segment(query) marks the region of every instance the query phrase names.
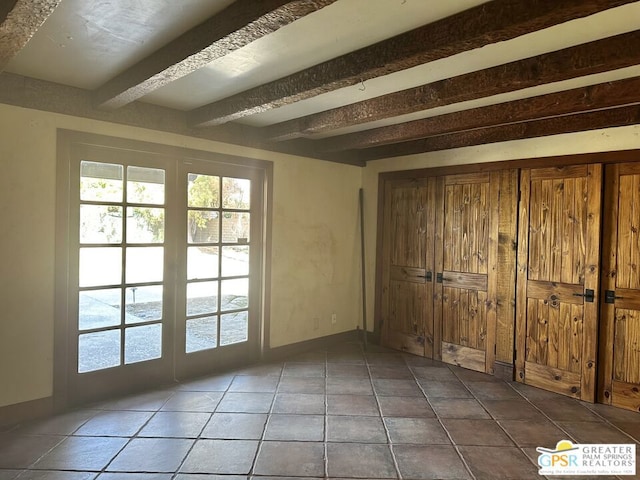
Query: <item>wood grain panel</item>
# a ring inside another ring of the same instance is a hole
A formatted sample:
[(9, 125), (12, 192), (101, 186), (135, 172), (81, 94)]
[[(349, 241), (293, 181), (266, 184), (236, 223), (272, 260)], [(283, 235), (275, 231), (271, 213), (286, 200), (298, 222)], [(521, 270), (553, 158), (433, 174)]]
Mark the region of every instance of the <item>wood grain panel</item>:
[[(492, 320), (490, 319), (491, 307), (487, 294), (479, 291), (480, 292), (475, 292), (478, 297), (478, 314), (475, 323), (475, 337), (476, 341), (475, 346), (480, 350), (485, 350), (487, 353), (487, 358), (493, 358), (493, 345), (495, 345), (495, 334), (491, 337), (491, 331), (495, 329), (495, 319), (491, 325)], [(491, 363), (487, 366), (491, 369)]]
[(456, 185), (473, 184), (477, 184), (488, 183), (490, 180), (490, 176), (489, 172), (473, 172), (469, 173), (464, 173), (452, 175), (448, 175), (444, 176), (443, 180), (446, 185)]
[(441, 328), (442, 332), (442, 342), (451, 342), (454, 337), (453, 330), (454, 332), (454, 314), (453, 316), (454, 308), (454, 300), (452, 291), (441, 287), (441, 303), (437, 309), (441, 312), (442, 326)]
[(583, 287), (579, 285), (567, 284), (552, 282), (534, 281), (529, 281), (527, 290), (529, 298), (534, 298), (544, 300), (550, 303), (569, 303), (582, 305), (584, 302), (584, 298), (576, 295), (583, 295)]
[[(616, 266), (617, 258), (617, 240), (619, 197), (619, 178), (622, 165), (615, 164), (606, 166), (605, 180), (604, 211), (608, 213), (603, 216), (603, 235), (602, 272), (602, 289), (615, 291), (617, 276)], [(611, 405), (612, 399), (613, 366), (614, 360), (613, 351), (615, 324), (615, 305), (601, 302), (601, 318), (599, 334), (599, 358), (598, 381), (599, 385), (598, 392), (598, 402)]]
[(528, 278), (538, 278), (530, 269), (529, 255), (531, 248), (529, 243), (533, 228), (532, 223), (533, 219), (530, 215), (531, 179), (531, 169), (522, 169), (520, 177), (520, 199), (518, 207), (518, 215), (519, 221), (516, 272), (516, 295), (515, 338), (515, 381), (525, 383), (525, 362), (530, 359), (530, 347), (527, 341), (530, 336), (527, 319), (531, 303), (527, 297)]
[(538, 362), (538, 356), (538, 301), (534, 299), (526, 299), (526, 303), (527, 307), (526, 312), (526, 358), (525, 356), (527, 362)]
[(615, 307), (619, 308), (635, 310), (640, 310), (640, 290), (624, 289), (619, 289), (621, 288), (615, 290)]
[(425, 212), (427, 189), (416, 187), (411, 188), (394, 188), (391, 193), (392, 197), (390, 206), (391, 212), (390, 226), (391, 230), (390, 244), (391, 262), (394, 265), (424, 268), (425, 264), (426, 210)]
[(568, 166), (556, 167), (539, 168), (531, 170), (531, 181), (540, 180), (554, 180), (560, 178), (566, 179), (569, 178), (582, 178), (587, 176), (587, 165), (572, 165)]
[(614, 381), (612, 385), (612, 394), (613, 400), (612, 405), (622, 408), (635, 411), (640, 411), (640, 389), (637, 383), (629, 383)]
[[(526, 188), (531, 192), (527, 197), (527, 217), (529, 221), (528, 226), (520, 221), (521, 229), (524, 229), (522, 233), (525, 234), (528, 230), (528, 235), (527, 240), (524, 244), (529, 246), (529, 251), (527, 257), (528, 264), (527, 269), (527, 278), (531, 280), (541, 280), (541, 257), (544, 244), (542, 225), (541, 221), (542, 217), (542, 205), (539, 200), (541, 197), (541, 181), (530, 181)], [(530, 198), (537, 199), (532, 203)], [(523, 238), (521, 238), (519, 243), (522, 244)], [(522, 216), (522, 207), (521, 209), (521, 218)]]
[(426, 274), (427, 270), (424, 268), (417, 268), (398, 266), (394, 265), (390, 267), (390, 280), (401, 281), (419, 283), (426, 283)]
[(571, 344), (570, 353), (571, 361), (569, 370), (578, 374), (582, 371), (581, 359), (582, 355), (583, 333), (584, 319), (583, 308), (578, 305), (571, 305), (571, 336), (572, 340)]
[(630, 383), (640, 384), (640, 312), (636, 310), (622, 309), (616, 309), (615, 326), (615, 331), (613, 348), (614, 358), (614, 380)]
[(557, 352), (556, 367), (562, 370), (572, 371), (571, 364), (571, 345), (572, 341), (571, 314), (572, 306), (561, 302), (556, 333), (556, 342), (555, 347)]
[(406, 282), (390, 281), (390, 309), (388, 317), (389, 325), (390, 329), (399, 332), (420, 336), (424, 336), (424, 331), (423, 320), (426, 313), (426, 299), (422, 285)]
[[(587, 173), (585, 193), (586, 217), (584, 233), (585, 239), (584, 281), (585, 289), (590, 289), (594, 291), (596, 300), (600, 298), (600, 257), (601, 247), (600, 243), (602, 206), (602, 193), (603, 177), (601, 164), (589, 164)], [(590, 402), (594, 402), (596, 394), (597, 351), (598, 335), (598, 300), (591, 302), (585, 302), (583, 309), (583, 337), (581, 357), (581, 399)]]
[(482, 372), (485, 372), (485, 351), (450, 343), (443, 342), (442, 355), (443, 362)]
[(465, 272), (471, 272), (471, 259), (474, 255), (471, 245), (471, 235), (473, 235), (473, 216), (475, 208), (474, 200), (472, 197), (471, 190), (472, 184), (462, 185), (462, 197), (460, 205), (461, 214), (460, 223), (460, 271)]
[(516, 169), (500, 171), (499, 220), (498, 235), (497, 272), (497, 301), (496, 324), (496, 361), (513, 364), (514, 358), (515, 302), (516, 262), (518, 174)]
[(551, 224), (550, 239), (550, 257), (549, 261), (550, 265), (550, 278), (554, 281), (561, 281), (562, 269), (562, 242), (564, 235), (564, 223), (562, 220), (563, 216), (564, 196), (564, 179), (555, 179), (552, 184), (552, 191), (550, 223)]
[[(438, 272), (443, 268), (444, 260), (444, 253), (450, 246), (450, 237), (448, 240), (445, 230), (444, 220), (445, 198), (445, 187), (443, 178), (441, 176), (436, 183), (434, 204), (436, 215), (434, 235), (434, 267)], [(442, 360), (442, 346), (444, 341), (446, 324), (444, 316), (445, 307), (444, 304), (445, 300), (443, 284), (436, 282), (434, 286), (434, 358)]]
[[(477, 221), (474, 225), (474, 229), (478, 238), (477, 243), (478, 268), (475, 272), (485, 274), (489, 272), (490, 268), (490, 264), (494, 266), (497, 245), (493, 242), (497, 242), (499, 215), (499, 183), (497, 178), (489, 184), (479, 184), (478, 187), (480, 191), (478, 206), (478, 211), (476, 217)], [(494, 269), (491, 274), (495, 274)]]
[(581, 394), (580, 389), (581, 388), (580, 381), (581, 381), (580, 374), (566, 371), (550, 367), (546, 367), (533, 363), (526, 362), (525, 366), (526, 372), (526, 383), (533, 386), (547, 390), (553, 391), (576, 398), (580, 398)]
[(626, 381), (625, 363), (627, 355), (626, 348), (627, 326), (627, 321), (631, 311), (624, 309), (616, 309), (615, 318), (615, 329), (613, 345), (613, 379), (619, 381)]
[(575, 219), (573, 215), (574, 209), (575, 187), (575, 179), (571, 178), (564, 179), (564, 187), (562, 207), (562, 217), (561, 256), (561, 271), (559, 281), (565, 283), (573, 283), (573, 273), (574, 269), (573, 264), (574, 257), (573, 248)]
[(551, 280), (551, 252), (552, 248), (551, 239), (553, 232), (553, 225), (551, 221), (552, 197), (552, 193), (553, 179), (545, 179), (541, 181), (541, 196), (537, 199), (540, 203), (540, 240), (539, 279), (548, 281)]
[(469, 338), (469, 324), (470, 320), (469, 309), (469, 290), (458, 289), (458, 298), (457, 321), (458, 328), (457, 343), (464, 346), (469, 346), (471, 342)]
[(547, 365), (558, 368), (558, 343), (560, 316), (560, 308), (561, 304), (558, 302), (547, 302), (548, 308), (547, 340)]
[(466, 289), (481, 290), (486, 291), (488, 283), (487, 275), (485, 274), (466, 273), (454, 271), (445, 271), (443, 272), (443, 286), (448, 287)]
[(390, 330), (386, 338), (386, 346), (390, 348), (421, 356), (425, 356), (425, 351), (428, 347), (429, 338), (424, 336), (407, 335), (397, 331)]
[(576, 181), (576, 188), (574, 202), (574, 217), (576, 223), (574, 229), (574, 247), (573, 251), (574, 255), (573, 264), (574, 271), (573, 278), (573, 283), (584, 285), (586, 244), (587, 238), (585, 238), (585, 226), (587, 222), (587, 211), (586, 206), (587, 188), (587, 184), (584, 178), (578, 178)]
[[(640, 229), (640, 175), (632, 175), (633, 182), (632, 189), (628, 196), (633, 207), (632, 222), (630, 226), (631, 236), (631, 252), (630, 256), (631, 268), (629, 283), (629, 288), (634, 289), (640, 288)], [(625, 193), (621, 191), (621, 196)]]
[(632, 259), (633, 233), (631, 227), (633, 224), (633, 204), (632, 200), (633, 176), (630, 175), (620, 176), (619, 182), (620, 196), (619, 195), (618, 228), (617, 267), (617, 288), (624, 288), (628, 289), (631, 287), (632, 269), (633, 268)]

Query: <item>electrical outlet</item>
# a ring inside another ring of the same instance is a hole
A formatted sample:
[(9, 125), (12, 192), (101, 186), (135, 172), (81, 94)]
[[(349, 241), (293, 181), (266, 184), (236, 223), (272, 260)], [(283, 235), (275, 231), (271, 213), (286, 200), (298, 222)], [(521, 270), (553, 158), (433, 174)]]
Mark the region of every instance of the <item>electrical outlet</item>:
[(331, 324), (333, 325), (337, 323), (337, 316), (334, 312), (331, 316)]
[(318, 330), (320, 326), (320, 318), (318, 317), (314, 317), (313, 320), (313, 328), (314, 330)]

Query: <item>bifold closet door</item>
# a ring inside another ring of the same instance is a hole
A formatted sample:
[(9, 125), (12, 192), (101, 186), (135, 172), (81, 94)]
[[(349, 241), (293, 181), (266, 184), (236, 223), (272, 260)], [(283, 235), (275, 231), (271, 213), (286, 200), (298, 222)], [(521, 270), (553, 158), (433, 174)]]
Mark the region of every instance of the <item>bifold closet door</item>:
[(439, 177), (436, 192), (436, 212), (435, 263), (436, 269), (434, 306), (435, 330), (441, 332), (439, 349), (442, 361), (478, 371), (492, 373), (495, 355), (498, 235), (499, 174), (495, 172), (454, 175)]
[(523, 169), (521, 173), (516, 305), (516, 380), (530, 385), (588, 401), (594, 401), (596, 388), (596, 371), (598, 308), (602, 166), (596, 164), (553, 168)]
[(384, 346), (431, 358), (434, 354), (433, 303), (433, 239), (435, 184), (435, 178), (393, 181), (386, 182), (384, 201), (383, 282), (381, 303), (382, 321), (382, 339)]
[(600, 402), (636, 411), (640, 410), (640, 163), (608, 165), (605, 174), (606, 179), (603, 248), (603, 270), (600, 339), (600, 385), (598, 398)]

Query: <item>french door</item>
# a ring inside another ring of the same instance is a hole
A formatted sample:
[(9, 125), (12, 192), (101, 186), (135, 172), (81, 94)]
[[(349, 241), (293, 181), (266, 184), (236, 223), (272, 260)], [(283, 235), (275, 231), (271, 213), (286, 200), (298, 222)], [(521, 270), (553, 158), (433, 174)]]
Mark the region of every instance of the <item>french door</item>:
[(262, 173), (259, 169), (79, 144), (73, 147), (69, 168), (67, 304), (67, 369), (68, 401), (77, 403), (213, 370), (233, 363), (249, 361), (258, 357), (260, 345), (261, 265), (263, 189)]
[(258, 171), (234, 166), (222, 165), (213, 166), (205, 162), (183, 162), (180, 171), (180, 219), (178, 248), (176, 332), (176, 368), (178, 377), (211, 371), (213, 364), (217, 367), (256, 359), (260, 348), (261, 256), (262, 232), (263, 186)]

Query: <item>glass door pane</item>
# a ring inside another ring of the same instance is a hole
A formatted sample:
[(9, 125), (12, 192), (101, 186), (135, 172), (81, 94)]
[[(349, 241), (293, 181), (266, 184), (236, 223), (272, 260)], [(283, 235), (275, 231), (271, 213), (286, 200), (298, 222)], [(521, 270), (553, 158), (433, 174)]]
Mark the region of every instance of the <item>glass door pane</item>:
[(259, 292), (254, 283), (257, 276), (252, 267), (252, 261), (259, 261), (259, 234), (255, 240), (252, 230), (255, 226), (254, 210), (259, 205), (251, 199), (259, 190), (259, 182), (248, 172), (245, 179), (239, 170), (217, 169), (207, 167), (197, 168), (188, 165), (184, 171), (186, 216), (185, 249), (186, 267), (184, 271), (184, 352), (187, 364), (193, 359), (208, 359), (213, 362), (225, 356), (226, 351), (238, 351), (251, 348), (257, 351), (257, 309)]
[(165, 169), (81, 160), (80, 164), (78, 253), (79, 257), (78, 288), (77, 357), (77, 373), (83, 374), (160, 358), (162, 354), (164, 263), (165, 211)]

